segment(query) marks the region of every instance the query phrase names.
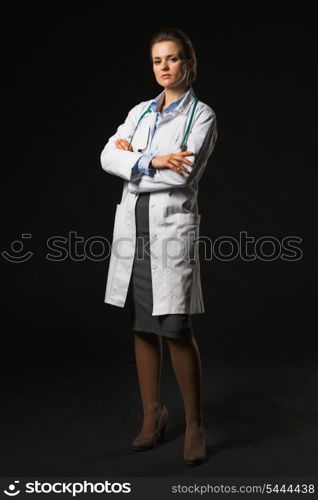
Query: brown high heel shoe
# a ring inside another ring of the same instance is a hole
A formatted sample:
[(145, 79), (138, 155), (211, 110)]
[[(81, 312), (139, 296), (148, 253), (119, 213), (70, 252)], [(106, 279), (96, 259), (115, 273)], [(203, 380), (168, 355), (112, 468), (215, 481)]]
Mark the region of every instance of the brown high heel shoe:
[(200, 447), (195, 451), (193, 450), (189, 447), (184, 446), (184, 461), (189, 465), (197, 465), (202, 463), (207, 459), (206, 442), (205, 430), (203, 425), (201, 426), (202, 430), (202, 439)]
[(155, 431), (152, 436), (144, 438), (137, 436), (134, 440), (132, 444), (133, 450), (138, 451), (144, 451), (155, 447), (164, 440), (165, 428), (169, 415), (166, 405), (162, 404), (161, 411), (158, 423)]

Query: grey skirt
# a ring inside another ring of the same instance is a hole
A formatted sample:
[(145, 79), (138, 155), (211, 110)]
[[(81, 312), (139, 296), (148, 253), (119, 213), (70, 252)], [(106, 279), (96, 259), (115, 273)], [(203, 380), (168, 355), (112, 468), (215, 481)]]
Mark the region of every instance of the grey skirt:
[(156, 316), (152, 316), (153, 301), (152, 290), (151, 264), (150, 259), (148, 241), (149, 243), (149, 203), (150, 193), (145, 192), (139, 194), (136, 204), (135, 212), (136, 222), (136, 248), (132, 272), (128, 294), (128, 298), (130, 309), (132, 330), (142, 332), (151, 332), (163, 336), (177, 339), (190, 338), (194, 335), (190, 314), (169, 314)]

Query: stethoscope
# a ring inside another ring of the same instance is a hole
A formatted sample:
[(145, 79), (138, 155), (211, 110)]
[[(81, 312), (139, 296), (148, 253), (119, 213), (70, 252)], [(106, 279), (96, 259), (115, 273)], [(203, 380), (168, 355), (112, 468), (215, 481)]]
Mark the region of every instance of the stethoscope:
[[(193, 119), (194, 114), (198, 101), (198, 97), (195, 97), (192, 104), (192, 109), (189, 121), (188, 122), (186, 129), (184, 133), (180, 147), (181, 151), (185, 151), (187, 150), (187, 146), (186, 141), (189, 134), (189, 133)], [(129, 147), (131, 143), (136, 131), (139, 124), (145, 115), (152, 112), (152, 110), (151, 103), (148, 107), (142, 114), (139, 118), (132, 137), (130, 141), (129, 145)]]

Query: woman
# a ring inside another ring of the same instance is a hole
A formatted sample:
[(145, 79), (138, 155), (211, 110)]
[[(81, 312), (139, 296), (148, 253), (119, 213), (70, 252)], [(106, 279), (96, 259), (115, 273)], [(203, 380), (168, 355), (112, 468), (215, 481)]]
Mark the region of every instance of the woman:
[(156, 81), (164, 89), (155, 99), (139, 103), (129, 112), (125, 121), (108, 141), (101, 154), (102, 169), (124, 179), (122, 198), (116, 209), (111, 256), (106, 287), (105, 302), (122, 308), (129, 296), (137, 369), (143, 408), (143, 424), (140, 432), (133, 442), (133, 450), (147, 450), (162, 441), (169, 412), (160, 397), (160, 381), (162, 362), (162, 337), (166, 338), (173, 367), (184, 403), (186, 425), (184, 447), (184, 461), (191, 465), (203, 462), (207, 457), (202, 411), (202, 380), (200, 354), (191, 323), (191, 314), (204, 312), (200, 275), (198, 248), (194, 243), (199, 234), (200, 216), (197, 203), (198, 183), (217, 138), (216, 116), (212, 108), (197, 99), (191, 85), (196, 77), (196, 56), (190, 40), (184, 32), (173, 27), (157, 31), (150, 42), (150, 56)]

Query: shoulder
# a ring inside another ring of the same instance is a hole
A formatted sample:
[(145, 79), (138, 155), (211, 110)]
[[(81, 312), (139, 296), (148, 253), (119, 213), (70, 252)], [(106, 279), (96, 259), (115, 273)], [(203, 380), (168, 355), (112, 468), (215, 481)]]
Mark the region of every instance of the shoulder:
[(197, 126), (205, 126), (203, 127), (209, 126), (213, 128), (217, 127), (216, 120), (216, 114), (213, 108), (205, 102), (198, 100), (194, 116), (194, 124)]
[(134, 119), (138, 119), (139, 116), (147, 110), (153, 100), (154, 99), (148, 99), (150, 100), (142, 101), (136, 104), (130, 109), (129, 113)]
[(211, 106), (206, 103), (202, 101), (198, 100), (197, 104), (196, 115), (199, 116), (207, 118), (216, 118), (216, 114), (214, 110)]

